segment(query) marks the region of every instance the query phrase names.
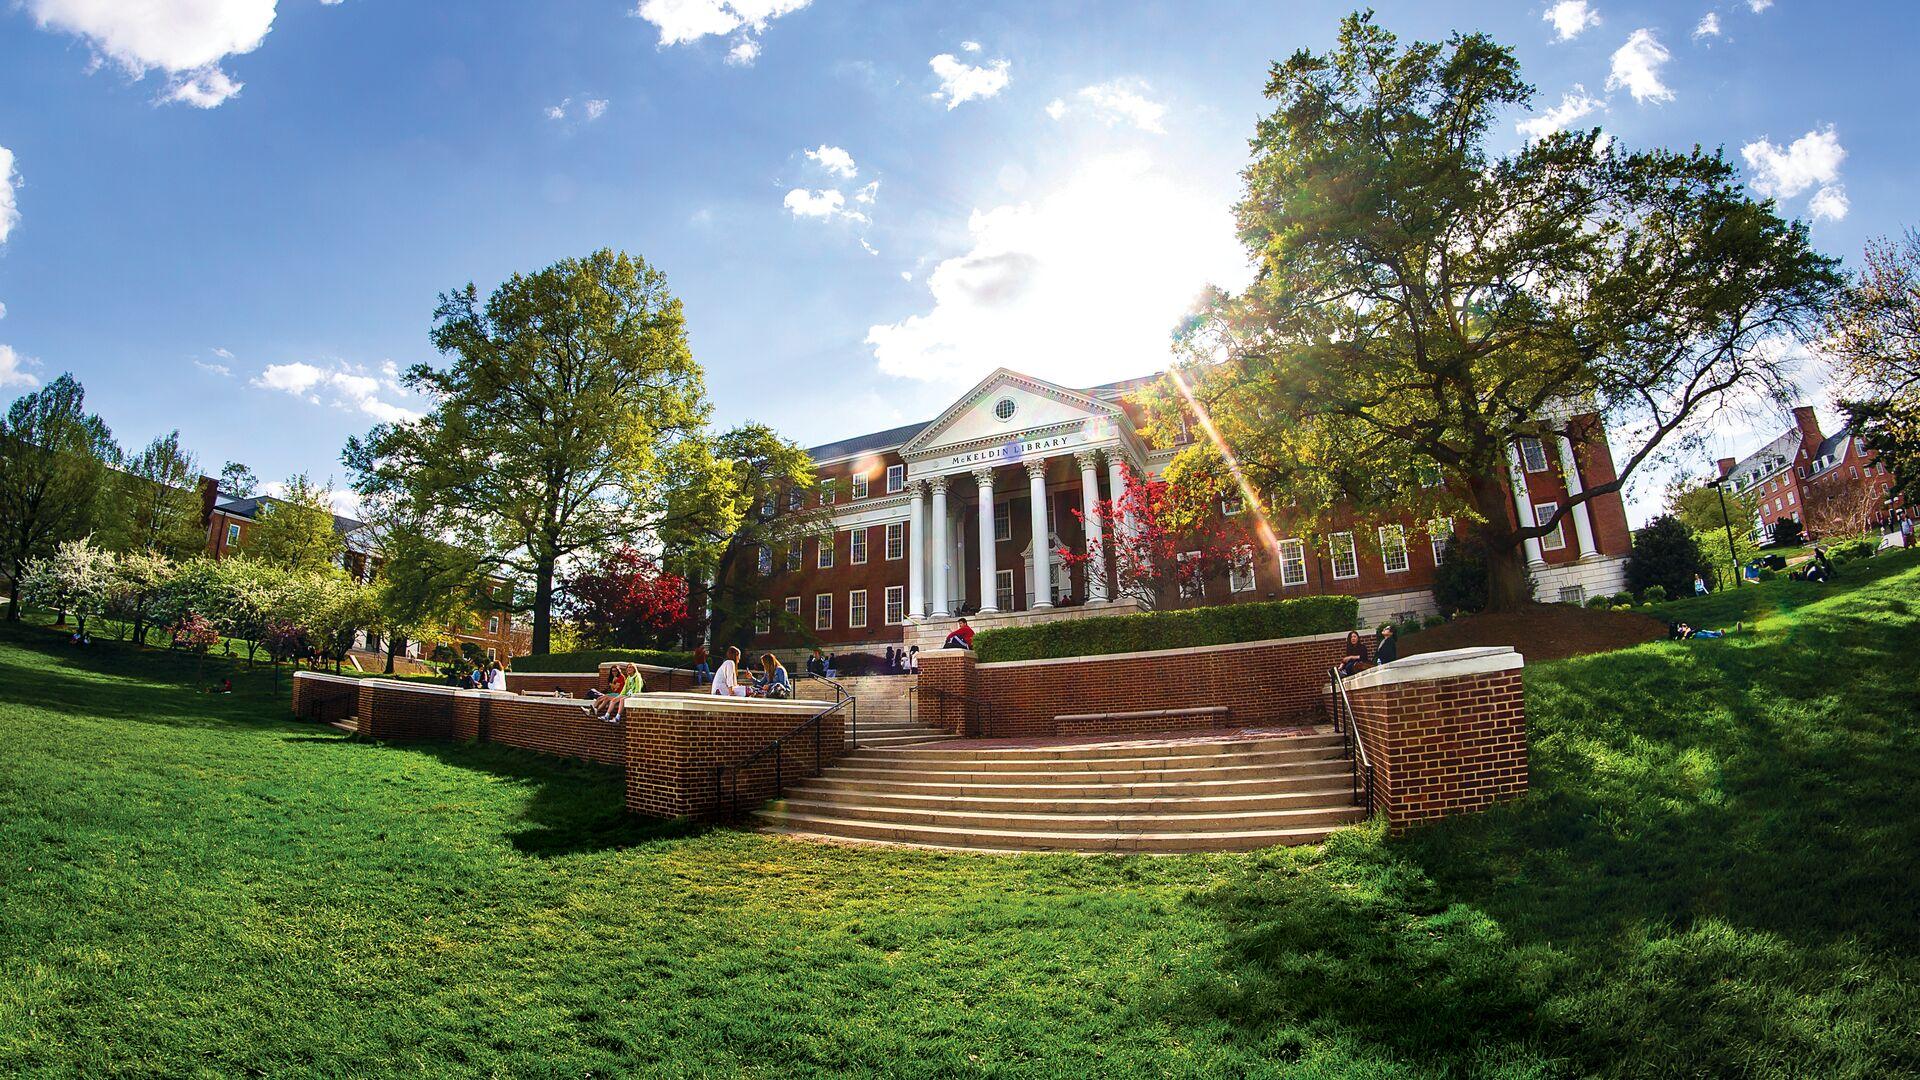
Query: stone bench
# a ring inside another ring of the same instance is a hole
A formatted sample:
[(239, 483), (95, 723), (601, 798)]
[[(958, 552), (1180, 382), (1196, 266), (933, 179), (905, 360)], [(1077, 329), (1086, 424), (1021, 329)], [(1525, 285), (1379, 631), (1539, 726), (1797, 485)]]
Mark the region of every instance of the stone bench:
[(1223, 726), (1228, 720), (1230, 709), (1224, 706), (1198, 707), (1098, 713), (1062, 714), (1053, 716), (1057, 734), (1063, 736), (1144, 733), (1171, 730), (1187, 730)]

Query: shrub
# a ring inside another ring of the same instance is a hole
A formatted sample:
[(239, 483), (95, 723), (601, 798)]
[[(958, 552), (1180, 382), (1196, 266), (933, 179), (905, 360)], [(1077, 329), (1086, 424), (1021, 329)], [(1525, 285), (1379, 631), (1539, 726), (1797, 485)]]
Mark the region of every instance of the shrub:
[(1613, 606), (1620, 607), (1632, 607), (1635, 598), (1630, 591), (1623, 591), (1615, 594), (1611, 599)]
[(1643, 598), (1645, 602), (1650, 604), (1664, 602), (1668, 597), (1668, 591), (1663, 585), (1654, 584), (1646, 587), (1643, 593)]
[(1775, 580), (1781, 576), (1781, 572), (1770, 567), (1762, 566), (1757, 570), (1759, 582), (1765, 582)]
[(1774, 544), (1780, 546), (1792, 546), (1800, 543), (1803, 536), (1803, 528), (1800, 522), (1794, 518), (1789, 517), (1780, 519), (1774, 523), (1771, 532), (1771, 539)]
[(1837, 563), (1872, 556), (1878, 548), (1876, 542), (1866, 538), (1854, 538), (1842, 541), (1827, 548), (1829, 559)]
[(1340, 632), (1357, 627), (1358, 600), (1350, 596), (1313, 596), (1294, 599), (1194, 609), (1096, 617), (994, 629), (980, 633), (975, 643), (978, 659), (983, 662), (1087, 656), (1224, 644)]
[(1611, 606), (1611, 601), (1608, 597), (1602, 596), (1596, 596), (1587, 599), (1584, 606), (1589, 609), (1596, 610), (1608, 610)]
[(1434, 614), (1425, 618), (1422, 622), (1423, 628), (1434, 628), (1445, 624), (1447, 620), (1444, 615)]
[(1628, 587), (1646, 599), (1652, 586), (1660, 586), (1662, 597), (1692, 595), (1695, 575), (1710, 576), (1713, 572), (1694, 534), (1677, 518), (1671, 515), (1662, 515), (1634, 534), (1632, 551), (1626, 569)]
[(513, 660), (511, 666), (515, 672), (595, 672), (601, 663), (624, 662), (671, 667), (689, 667), (693, 664), (691, 654), (686, 652), (640, 649), (606, 649), (520, 657)]

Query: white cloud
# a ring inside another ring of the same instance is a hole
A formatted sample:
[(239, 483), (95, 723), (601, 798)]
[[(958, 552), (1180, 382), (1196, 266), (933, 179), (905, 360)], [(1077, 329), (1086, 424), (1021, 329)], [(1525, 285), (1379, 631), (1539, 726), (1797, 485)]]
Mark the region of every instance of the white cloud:
[[(604, 115), (610, 104), (606, 99), (590, 99), (583, 100), (581, 106), (584, 122), (592, 122)], [(551, 121), (561, 121), (566, 120), (573, 103), (571, 97), (566, 97), (559, 104), (547, 107), (544, 111), (545, 116)]]
[(901, 279), (906, 282), (911, 282), (913, 279), (913, 275), (911, 271), (906, 271), (902, 270), (900, 274)]
[(1815, 220), (1831, 220), (1836, 221), (1844, 219), (1850, 210), (1850, 202), (1845, 193), (1844, 187), (1840, 185), (1830, 185), (1822, 187), (1807, 203), (1808, 211)]
[(1593, 11), (1586, 0), (1559, 0), (1546, 10), (1542, 17), (1554, 27), (1558, 40), (1564, 41), (1572, 39), (1588, 28), (1599, 25), (1601, 21), (1597, 13)]
[(859, 211), (847, 208), (844, 195), (836, 189), (811, 190), (803, 188), (794, 188), (788, 192), (782, 204), (796, 217), (826, 220), (842, 219), (864, 223), (870, 219)]
[(38, 361), (21, 355), (8, 345), (0, 344), (0, 387), (24, 386), (29, 387), (39, 385), (39, 379), (25, 369), (40, 366)]
[(968, 40), (961, 43), (962, 50), (971, 53), (975, 53), (981, 51), (982, 47), (979, 42)]
[(209, 373), (223, 377), (230, 377), (232, 373), (229, 365), (193, 359), (194, 366)]
[(171, 78), (156, 100), (212, 108), (236, 95), (243, 86), (220, 69), (218, 63), (228, 56), (248, 53), (259, 47), (274, 22), (276, 0), (142, 0), (136, 3), (111, 0), (24, 0), (27, 9), (41, 28), (58, 30), (82, 38), (97, 56), (111, 61), (137, 78), (157, 69)]
[(1660, 43), (1651, 30), (1642, 28), (1635, 30), (1626, 41), (1612, 56), (1610, 74), (1605, 87), (1609, 91), (1625, 87), (1638, 102), (1673, 100), (1674, 92), (1661, 81), (1660, 69), (1671, 57), (1670, 52)]
[(1605, 101), (1588, 95), (1583, 86), (1576, 84), (1571, 90), (1563, 95), (1559, 105), (1538, 116), (1516, 123), (1516, 130), (1531, 141), (1536, 141), (1569, 128), (1576, 122), (1605, 107)]
[[(367, 373), (362, 367), (340, 364), (330, 369), (302, 362), (269, 365), (250, 382), (256, 387), (283, 392), (318, 404), (322, 402), (321, 391), (327, 392), (334, 407), (358, 410), (381, 422), (393, 422), (416, 419), (422, 414), (377, 397), (383, 386), (382, 380)], [(398, 393), (400, 388), (392, 382), (390, 375), (385, 387)]]
[(1839, 177), (1839, 167), (1846, 155), (1833, 126), (1829, 124), (1825, 129), (1808, 132), (1783, 149), (1764, 138), (1742, 147), (1742, 154), (1753, 177), (1752, 186), (1761, 195), (1789, 199), (1814, 186), (1831, 184)]
[(12, 230), (21, 219), (17, 204), (16, 189), (19, 177), (15, 169), (15, 156), (10, 149), (0, 145), (0, 243), (4, 243)]
[(571, 98), (566, 98), (560, 103), (546, 108), (545, 115), (550, 120), (557, 121), (564, 120), (567, 114), (567, 109), (571, 102)]
[[(1124, 123), (1150, 133), (1165, 134), (1162, 123), (1167, 106), (1144, 96), (1151, 89), (1144, 81), (1115, 79), (1104, 83), (1087, 86), (1077, 91), (1075, 97), (1086, 112), (1110, 126)], [(1056, 98), (1046, 106), (1046, 113), (1056, 121), (1061, 120), (1072, 110), (1065, 100)]]
[(856, 202), (869, 205), (875, 202), (877, 198), (877, 192), (881, 182), (876, 179), (857, 190), (854, 197)]
[(860, 238), (858, 242), (864, 251), (871, 255), (877, 256), (881, 253), (875, 248), (864, 238)]
[(588, 99), (583, 104), (586, 120), (590, 122), (598, 119), (606, 113), (610, 103), (604, 99)]
[(945, 99), (949, 110), (971, 100), (986, 100), (998, 95), (1010, 83), (1009, 60), (999, 59), (990, 61), (984, 66), (974, 66), (961, 61), (951, 54), (943, 53), (930, 59), (929, 66), (941, 82), (940, 89), (933, 94), (936, 100)]
[(215, 355), (225, 359), (233, 359), (235, 354), (223, 347), (215, 347), (210, 351)]
[[(1074, 176), (1038, 201), (973, 211), (969, 219), (972, 248), (940, 262), (927, 277), (932, 309), (900, 321), (871, 327), (866, 339), (882, 372), (910, 378), (965, 382), (1003, 364), (1077, 386), (1157, 370), (1167, 364), (1169, 334), (1208, 283), (1239, 287), (1249, 276), (1245, 256), (1236, 240), (1229, 194), (1209, 197), (1176, 183), (1155, 168), (1144, 152), (1094, 159)], [(1113, 228), (1116, 220), (1134, 223), (1127, 231)]]
[(1720, 36), (1722, 32), (1719, 15), (1715, 12), (1708, 12), (1701, 19), (1692, 33), (1693, 38), (1698, 39), (1715, 36)]
[(664, 46), (696, 42), (707, 36), (737, 35), (726, 59), (732, 65), (752, 65), (760, 50), (757, 38), (772, 20), (805, 8), (811, 0), (642, 0), (633, 13), (657, 27), (660, 33), (659, 43)]
[(1772, 6), (1774, 0), (1747, 0), (1748, 8), (1755, 13), (1760, 13), (1765, 11)]
[(828, 172), (846, 179), (850, 179), (857, 175), (858, 170), (855, 162), (848, 151), (840, 147), (823, 144), (816, 149), (805, 151), (805, 156), (819, 165)]
[(0, 302), (0, 319), (4, 319), (7, 311), (6, 305), (2, 302)]

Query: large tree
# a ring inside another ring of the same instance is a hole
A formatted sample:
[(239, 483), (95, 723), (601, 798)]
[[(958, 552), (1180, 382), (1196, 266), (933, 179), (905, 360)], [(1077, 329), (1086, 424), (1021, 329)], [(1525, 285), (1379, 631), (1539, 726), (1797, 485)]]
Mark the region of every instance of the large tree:
[(101, 523), (100, 536), (106, 545), (118, 551), (154, 553), (176, 559), (188, 557), (206, 549), (206, 527), (198, 488), (199, 472), (195, 457), (181, 447), (178, 430), (162, 435), (123, 462), (109, 485), (108, 511)]
[(344, 548), (344, 539), (336, 526), (331, 490), (315, 483), (305, 474), (297, 474), (289, 479), (281, 495), (262, 501), (246, 540), (248, 554), (267, 563), (294, 572), (315, 572), (335, 566)]
[[(1810, 249), (1805, 228), (1748, 197), (1720, 154), (1625, 150), (1597, 130), (1558, 133), (1502, 155), (1488, 150), (1490, 132), (1533, 100), (1512, 53), (1480, 33), (1403, 46), (1368, 15), (1352, 15), (1330, 53), (1300, 52), (1273, 67), (1266, 92), (1277, 108), (1257, 125), (1237, 221), (1257, 274), (1244, 293), (1212, 295), (1184, 333), (1178, 374), (1193, 398), (1165, 388), (1156, 396), (1155, 421), (1165, 434), (1183, 404), (1207, 415), (1256, 491), (1314, 521), (1345, 513), (1417, 520), (1459, 514), (1478, 522), (1488, 548), (1489, 608), (1510, 609), (1529, 601), (1522, 542), (1558, 529), (1570, 506), (1543, 522), (1516, 524), (1508, 484), (1510, 446), (1530, 435), (1552, 450), (1570, 415), (1601, 413), (1618, 454), (1616, 479), (1589, 484), (1577, 503), (1617, 493), (1639, 467), (1694, 447), (1710, 413), (1739, 402), (1783, 396), (1789, 384), (1783, 342), (1804, 337), (1840, 283), (1833, 262)], [(1218, 469), (1221, 446), (1206, 440), (1183, 452), (1168, 478)]]
[(385, 637), (385, 671), (392, 673), (396, 657), (411, 639), (430, 646), (448, 640), (450, 627), (475, 625), (492, 589), (486, 574), (488, 560), (481, 554), (447, 542), (435, 533), (431, 518), (409, 514), (405, 500), (387, 499), (369, 501), (363, 508), (371, 546), (379, 552), (380, 560), (373, 584), (377, 617), (373, 624)]
[(84, 411), (84, 388), (69, 374), (64, 374), (45, 387), (15, 400), (0, 425), (0, 569), (4, 569), (10, 586), (7, 620), (19, 619), (20, 581), (28, 560), (51, 555), (59, 543), (84, 536), (95, 523), (107, 462), (117, 454), (110, 431), (99, 418)]
[(404, 376), (408, 385), (435, 400), (434, 410), (420, 419), (383, 425), (349, 443), (344, 457), (363, 495), (399, 497), (417, 507), (434, 509), (442, 537), (466, 548), (494, 553), (502, 571), (532, 580), (533, 653), (548, 652), (556, 573), (577, 552), (636, 542), (659, 531), (674, 511), (678, 489), (705, 487), (707, 401), (701, 372), (688, 347), (681, 303), (669, 293), (664, 275), (640, 258), (605, 250), (508, 279), (484, 301), (472, 284), (439, 298), (432, 341), (452, 361), (445, 366), (415, 365)]
[(1893, 472), (1898, 491), (1911, 506), (1920, 496), (1920, 232), (1909, 230), (1899, 241), (1880, 239), (1868, 245), (1855, 285), (1830, 314), (1825, 352), (1832, 364), (1842, 406), (1855, 433)]

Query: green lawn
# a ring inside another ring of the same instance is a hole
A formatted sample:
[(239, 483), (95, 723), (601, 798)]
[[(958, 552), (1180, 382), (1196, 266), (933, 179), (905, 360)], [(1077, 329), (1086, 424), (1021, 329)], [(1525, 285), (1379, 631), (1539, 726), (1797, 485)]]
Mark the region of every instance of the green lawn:
[(246, 675), (232, 697), (192, 693), (174, 658), (103, 646), (78, 654), (32, 628), (0, 631), (0, 1075), (205, 1074), (823, 1075), (858, 1070), (910, 1075), (1885, 1076), (1920, 1073), (1920, 737), (1920, 560), (1904, 555), (1849, 565), (1838, 589), (1784, 582), (1689, 603), (1704, 622), (1760, 617), (1758, 628), (1728, 641), (1670, 643), (1528, 668), (1535, 792), (1524, 802), (1392, 840), (1358, 829), (1319, 849), (1165, 859), (959, 856), (799, 844), (730, 829), (649, 825), (624, 817), (615, 773), (485, 747), (395, 747), (358, 743), (287, 720), (263, 673)]

